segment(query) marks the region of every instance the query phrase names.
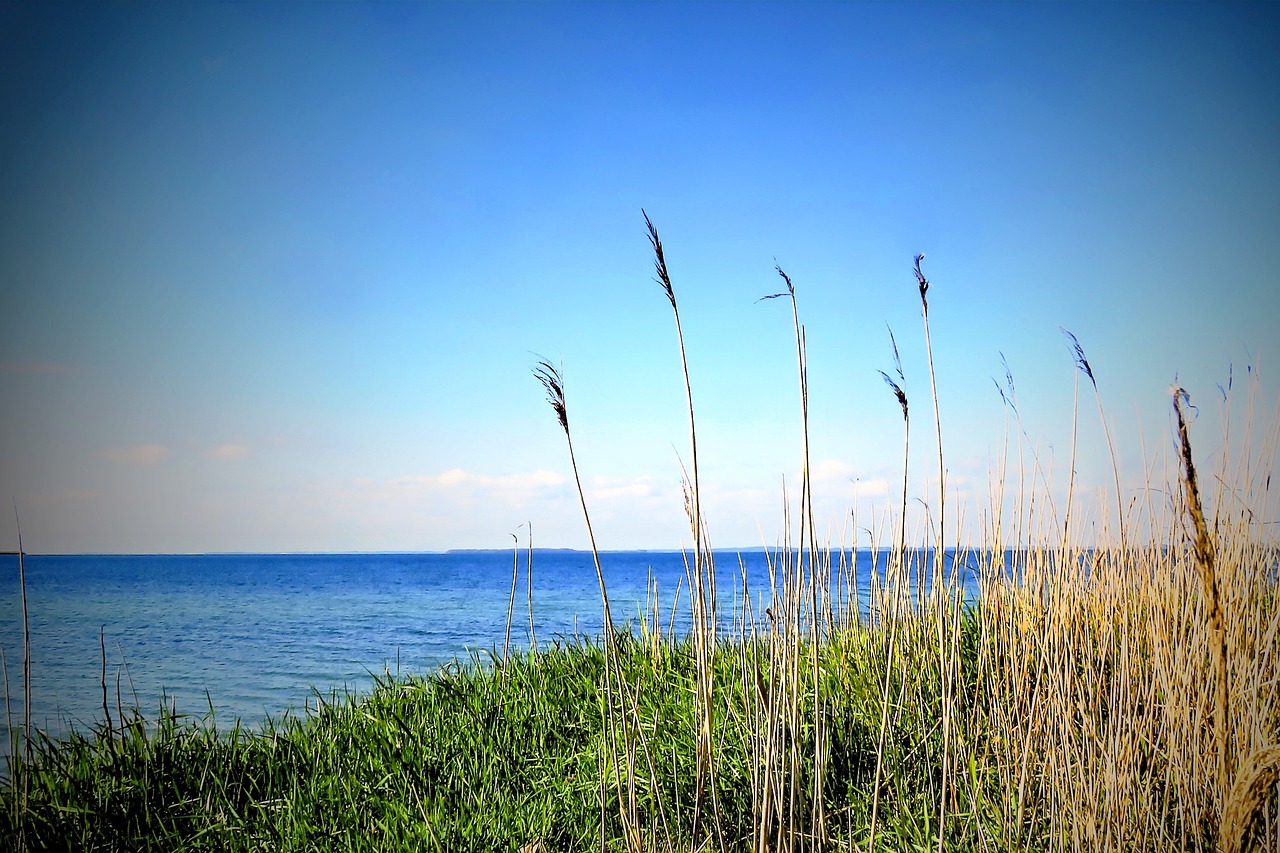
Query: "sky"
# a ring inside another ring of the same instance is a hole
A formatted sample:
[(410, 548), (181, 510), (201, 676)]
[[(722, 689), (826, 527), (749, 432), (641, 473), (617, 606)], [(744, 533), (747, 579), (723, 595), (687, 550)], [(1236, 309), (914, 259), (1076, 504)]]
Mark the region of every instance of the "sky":
[[(671, 308), (655, 277), (642, 208), (659, 230), (681, 314), (697, 421), (700, 490), (713, 546), (776, 545), (802, 477), (802, 436), (793, 319), (775, 265), (792, 277), (808, 352), (810, 468), (819, 536), (836, 545), (886, 540), (902, 501), (903, 413), (878, 371), (894, 372), (892, 329), (910, 402), (909, 528), (920, 537), (939, 508), (937, 431), (914, 256), (923, 251), (944, 466), (947, 536), (981, 540), (1002, 465), (1061, 503), (1068, 484), (1105, 526), (1117, 469), (1124, 501), (1165, 500), (1173, 382), (1192, 395), (1196, 452), (1209, 470), (1240, 440), (1250, 411), (1263, 448), (1277, 397), (1280, 239), (1280, 12), (1271, 4), (1026, 3), (141, 3), (0, 5), (0, 496), (13, 502), (27, 552), (418, 551), (512, 546), (585, 547), (588, 540), (564, 437), (531, 369), (542, 357), (563, 368), (577, 466), (600, 548), (678, 549), (691, 541), (680, 480), (691, 461), (683, 376)], [(1098, 388), (1079, 372), (1066, 328), (1080, 341)], [(1, 521), (0, 548), (17, 548), (17, 523)], [(1016, 418), (1001, 394), (1007, 369), (1015, 381)]]

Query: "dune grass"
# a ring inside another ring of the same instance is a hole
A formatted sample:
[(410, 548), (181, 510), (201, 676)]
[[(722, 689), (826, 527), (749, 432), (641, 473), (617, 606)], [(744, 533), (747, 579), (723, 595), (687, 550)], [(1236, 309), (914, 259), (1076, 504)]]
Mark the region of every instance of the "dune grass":
[[(607, 850), (627, 849), (627, 831), (644, 849), (692, 849), (707, 820), (694, 827), (698, 796), (696, 757), (701, 725), (695, 704), (697, 659), (690, 642), (652, 644), (620, 632), (614, 658), (635, 702), (630, 708), (643, 723), (654, 766), (636, 768), (635, 809), (617, 808), (629, 798), (613, 784), (618, 745), (609, 739), (604, 687), (608, 663), (603, 646), (584, 641), (511, 656), (504, 667), (478, 659), (424, 677), (383, 678), (368, 697), (335, 697), (307, 720), (288, 717), (258, 730), (224, 729), (162, 709), (155, 721), (128, 720), (111, 735), (105, 729), (59, 742), (37, 739), (26, 809), (4, 803), (10, 838), (25, 837), (31, 849), (96, 850), (492, 849), (599, 850), (602, 830)], [(876, 634), (869, 632), (826, 644), (820, 649), (827, 729), (831, 734), (826, 806), (838, 837), (862, 833), (868, 806), (862, 793), (874, 764), (877, 667)], [(751, 703), (745, 688), (768, 690), (766, 685), (744, 682), (742, 675), (770, 659), (763, 642), (721, 655), (713, 677), (721, 697), (718, 791), (719, 828), (728, 849), (749, 849), (755, 804), (747, 729), (737, 724)], [(927, 755), (911, 755), (935, 702), (917, 708), (894, 727), (891, 741), (904, 758), (888, 797), (907, 820), (892, 815), (880, 837), (910, 838), (918, 829), (910, 814), (926, 806), (931, 768)], [(798, 757), (803, 790), (810, 789), (812, 727), (788, 732), (787, 752)], [(608, 803), (601, 809), (601, 779)]]
[[(870, 589), (855, 589), (851, 552), (815, 541), (808, 467), (808, 395), (805, 335), (792, 280), (780, 269), (792, 311), (799, 379), (802, 482), (786, 512), (783, 541), (767, 561), (773, 599), (717, 614), (716, 584), (748, 582), (712, 561), (700, 505), (693, 395), (674, 287), (658, 231), (645, 215), (659, 282), (673, 309), (689, 414), (691, 461), (685, 500), (694, 543), (688, 562), (693, 628), (681, 639), (660, 632), (660, 614), (588, 639), (510, 650), (517, 564), (503, 648), (421, 677), (384, 677), (367, 697), (332, 697), (309, 715), (224, 731), (164, 708), (148, 722), (137, 711), (61, 742), (31, 736), (13, 754), (0, 802), (7, 837), (26, 850), (266, 850), (753, 851), (1236, 851), (1280, 849), (1280, 606), (1271, 476), (1280, 417), (1261, 438), (1245, 436), (1234, 456), (1224, 451), (1209, 479), (1199, 475), (1181, 389), (1174, 396), (1176, 467), (1132, 501), (1104, 494), (1093, 507), (1077, 501), (1072, 476), (1067, 506), (1056, 506), (1037, 459), (1019, 444), (1016, 477), (1001, 467), (975, 550), (943, 539), (948, 499), (931, 343), (929, 377), (938, 447), (939, 493), (929, 497), (931, 547), (906, 548), (910, 411), (895, 340), (895, 375), (883, 374), (904, 418), (903, 489), (888, 559)], [(545, 360), (535, 368), (564, 433), (577, 482), (564, 376)], [(1072, 334), (1077, 366), (1091, 381), (1118, 491), (1122, 480), (1093, 370)], [(919, 256), (914, 267), (928, 344), (929, 305)], [(946, 564), (965, 566), (979, 578), (975, 599)], [(1000, 392), (1017, 418), (1012, 376)], [(597, 572), (603, 608), (609, 604), (604, 572)], [(589, 506), (579, 487), (584, 522), (591, 534)]]

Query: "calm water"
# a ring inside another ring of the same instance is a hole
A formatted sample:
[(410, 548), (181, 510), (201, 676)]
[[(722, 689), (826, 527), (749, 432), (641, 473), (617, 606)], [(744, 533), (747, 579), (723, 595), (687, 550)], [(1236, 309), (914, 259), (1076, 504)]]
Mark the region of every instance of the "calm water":
[[(115, 716), (117, 677), (126, 708), (136, 704), (151, 718), (165, 696), (182, 712), (203, 716), (212, 702), (220, 726), (238, 718), (252, 726), (290, 710), (300, 711), (315, 691), (368, 690), (374, 673), (425, 673), (473, 651), (502, 650), (514, 563), (510, 551), (447, 554), (27, 556), (26, 567), (32, 654), (33, 723), (54, 735), (103, 719), (100, 633), (105, 639), (109, 706)], [(538, 643), (579, 634), (597, 637), (603, 617), (590, 553), (535, 551), (532, 566), (533, 611)], [(665, 628), (672, 612), (677, 633), (689, 625), (687, 589), (672, 609), (672, 597), (686, 573), (681, 553), (617, 552), (601, 555), (616, 620), (633, 619), (646, 608), (649, 578), (657, 581)], [(6, 663), (14, 724), (22, 725), (22, 638), (17, 556), (0, 556), (0, 646)], [(722, 613), (729, 613), (743, 592), (739, 560), (746, 564), (753, 600), (768, 591), (768, 570), (764, 553), (717, 553)], [(512, 643), (519, 649), (529, 644), (526, 554), (521, 554)], [(872, 557), (864, 551), (857, 561), (864, 591)]]

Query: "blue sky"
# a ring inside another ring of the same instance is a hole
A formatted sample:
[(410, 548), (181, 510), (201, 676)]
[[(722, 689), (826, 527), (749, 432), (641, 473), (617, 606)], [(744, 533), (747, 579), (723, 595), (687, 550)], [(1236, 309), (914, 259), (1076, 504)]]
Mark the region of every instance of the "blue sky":
[[(791, 315), (782, 300), (756, 301), (780, 288), (775, 262), (793, 277), (809, 344), (812, 448), (819, 527), (833, 541), (853, 541), (852, 525), (885, 530), (902, 474), (900, 409), (876, 371), (893, 369), (886, 325), (897, 335), (912, 405), (912, 525), (937, 494), (936, 451), (913, 254), (924, 251), (949, 494), (975, 537), (1008, 420), (992, 378), (1014, 371), (1024, 445), (1065, 489), (1077, 373), (1061, 325), (1077, 334), (1095, 371), (1128, 499), (1164, 484), (1158, 462), (1169, 446), (1169, 385), (1177, 378), (1200, 407), (1196, 446), (1211, 467), (1221, 443), (1218, 385), (1258, 376), (1257, 420), (1273, 417), (1280, 260), (1280, 17), (1272, 5), (756, 3), (450, 4), (117, 4), (46, 9), (25, 3), (0, 6), (0, 425), (0, 493), (18, 503), (26, 549), (37, 552), (424, 550), (506, 546), (531, 523), (535, 545), (583, 547), (586, 540), (563, 439), (530, 369), (539, 355), (563, 364), (579, 464), (602, 548), (675, 548), (688, 541), (679, 479), (688, 444), (673, 319), (653, 274), (641, 207), (662, 234), (687, 336), (710, 537), (720, 547), (774, 544), (782, 531), (783, 482), (798, 483), (800, 440)], [(1081, 392), (1076, 488), (1088, 498), (1112, 480), (1092, 389)], [(16, 547), (13, 524), (3, 523), (0, 547)]]

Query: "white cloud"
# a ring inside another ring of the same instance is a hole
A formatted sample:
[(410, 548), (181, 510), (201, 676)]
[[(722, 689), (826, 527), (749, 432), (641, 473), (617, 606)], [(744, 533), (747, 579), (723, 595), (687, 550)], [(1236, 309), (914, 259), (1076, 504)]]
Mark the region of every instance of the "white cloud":
[(532, 501), (537, 501), (558, 491), (565, 484), (565, 478), (556, 472), (543, 470), (501, 475), (482, 474), (461, 468), (452, 468), (435, 474), (403, 476), (391, 479), (356, 478), (349, 481), (352, 497), (363, 503), (392, 507), (416, 507), (420, 510), (433, 507), (435, 512), (450, 513), (463, 506), (476, 507), (502, 506), (523, 509)]
[(479, 479), (479, 475), (472, 474), (460, 468), (451, 469), (433, 477), (429, 477), (411, 478), (418, 482), (423, 482), (423, 481), (445, 487), (450, 487), (459, 485), (465, 483), (469, 480), (474, 480)]
[(110, 461), (131, 465), (146, 466), (153, 466), (161, 464), (169, 458), (170, 454), (169, 448), (163, 445), (155, 444), (143, 444), (125, 448), (110, 447), (100, 450), (101, 457)]
[(250, 447), (241, 444), (225, 443), (214, 448), (208, 451), (208, 455), (218, 459), (231, 461), (244, 459), (248, 457), (252, 451)]
[(654, 494), (654, 490), (651, 476), (646, 475), (627, 480), (602, 477), (594, 477), (586, 491), (589, 500), (607, 500), (615, 498), (632, 497), (648, 497)]
[(825, 482), (854, 479), (857, 470), (850, 463), (839, 460), (829, 459), (818, 462), (812, 469), (812, 478), (814, 482)]
[(868, 480), (861, 480), (856, 483), (854, 487), (854, 492), (857, 497), (882, 497), (889, 494), (889, 482), (885, 479), (870, 479)]
[(564, 477), (555, 472), (541, 470), (530, 473), (495, 476), (470, 472), (460, 468), (455, 468), (433, 475), (404, 476), (392, 481), (393, 485), (415, 487), (431, 491), (488, 491), (512, 493), (520, 493), (558, 486), (565, 482)]
[[(832, 496), (859, 497), (876, 497), (888, 495), (889, 481), (883, 477), (875, 478), (865, 478), (859, 475), (859, 469), (850, 463), (840, 460), (828, 459), (817, 463), (813, 468), (812, 479), (815, 484), (830, 484), (821, 491)], [(864, 475), (869, 472), (862, 470)]]

